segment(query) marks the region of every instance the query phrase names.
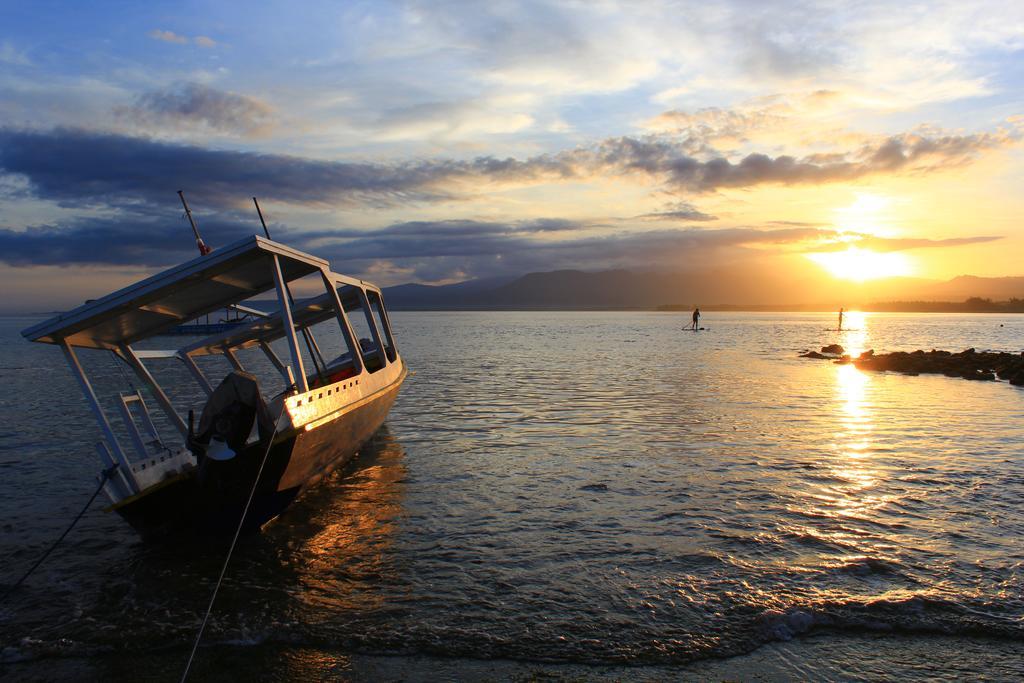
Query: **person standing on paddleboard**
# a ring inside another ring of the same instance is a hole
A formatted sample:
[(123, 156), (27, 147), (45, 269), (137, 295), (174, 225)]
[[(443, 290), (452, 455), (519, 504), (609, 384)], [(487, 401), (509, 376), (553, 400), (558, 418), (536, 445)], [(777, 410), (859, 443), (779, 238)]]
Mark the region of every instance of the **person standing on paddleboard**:
[(842, 331), (843, 318), (844, 314), (844, 309), (845, 308), (841, 307), (839, 312), (838, 319), (838, 331)]
[(698, 328), (699, 320), (700, 316), (700, 312), (699, 308), (695, 308), (692, 315), (692, 328), (690, 329), (697, 330)]

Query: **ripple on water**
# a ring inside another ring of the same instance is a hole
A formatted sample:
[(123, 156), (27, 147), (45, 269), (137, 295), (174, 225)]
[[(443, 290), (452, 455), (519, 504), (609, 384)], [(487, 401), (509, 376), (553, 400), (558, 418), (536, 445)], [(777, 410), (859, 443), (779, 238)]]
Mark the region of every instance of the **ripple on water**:
[[(397, 313), (393, 316), (403, 353), (415, 370), (382, 432), (350, 469), (329, 478), (235, 555), (209, 627), (208, 641), (251, 647), (306, 646), (327, 650), (578, 662), (666, 663), (727, 656), (818, 630), (975, 634), (1016, 639), (1023, 637), (1024, 477), (1019, 473), (1024, 394), (997, 383), (861, 374), (854, 368), (797, 360), (795, 351), (843, 340), (823, 331), (824, 317), (807, 314), (718, 314), (713, 335), (680, 335), (677, 316), (633, 313)], [(142, 546), (114, 517), (96, 513), (0, 616), (0, 664), (77, 652), (98, 654), (126, 647), (161, 648), (188, 645), (223, 558), (222, 547), (199, 552)], [(0, 360), (10, 392), (33, 397), (25, 405), (4, 404), (0, 494), (8, 503), (0, 551), (20, 568), (53, 538), (90, 488), (95, 427), (71, 382), (42, 382), (61, 362), (48, 349), (25, 346), (9, 325), (0, 339)], [(880, 350), (980, 345), (1019, 351), (1015, 335), (993, 329), (986, 316), (878, 316), (862, 327), (863, 343)], [(44, 421), (56, 410), (64, 416), (59, 436)]]

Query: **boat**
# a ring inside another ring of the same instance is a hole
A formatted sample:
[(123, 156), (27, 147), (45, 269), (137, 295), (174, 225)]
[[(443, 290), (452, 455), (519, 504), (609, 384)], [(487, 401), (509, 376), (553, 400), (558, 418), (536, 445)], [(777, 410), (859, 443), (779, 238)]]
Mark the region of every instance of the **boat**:
[[(253, 533), (282, 513), (301, 493), (350, 460), (382, 425), (409, 372), (396, 346), (381, 290), (370, 283), (334, 272), (328, 261), (255, 234), (160, 273), (24, 330), (25, 339), (60, 346), (103, 435), (97, 446), (103, 468), (96, 478), (114, 510), (146, 540), (186, 535)], [(132, 388), (101, 399), (80, 356), (110, 353)], [(179, 325), (226, 308), (250, 314), (251, 320), (198, 339), (165, 336)], [(278, 310), (269, 313), (247, 306), (244, 302), (274, 292)], [(157, 380), (156, 374), (178, 377), (170, 394)], [(216, 384), (210, 375), (214, 367), (230, 370)], [(293, 290), (313, 293), (300, 300), (293, 299)], [(339, 353), (331, 357), (328, 341)]]
[(177, 325), (164, 333), (170, 335), (187, 335), (191, 336), (208, 335), (226, 331), (240, 327), (251, 321), (254, 316), (261, 317), (263, 312), (236, 304), (226, 308), (214, 320), (210, 313), (189, 322)]

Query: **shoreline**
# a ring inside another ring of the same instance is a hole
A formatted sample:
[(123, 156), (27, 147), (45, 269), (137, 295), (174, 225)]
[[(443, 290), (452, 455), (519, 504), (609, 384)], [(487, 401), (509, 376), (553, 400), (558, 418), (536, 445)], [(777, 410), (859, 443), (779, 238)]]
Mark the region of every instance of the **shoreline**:
[[(673, 314), (690, 313), (694, 307), (668, 306), (642, 307), (615, 307), (597, 306), (593, 307), (571, 306), (515, 306), (505, 307), (483, 306), (437, 306), (415, 307), (389, 304), (388, 309), (393, 312), (527, 312), (640, 312)], [(816, 306), (784, 306), (728, 305), (720, 305), (699, 306), (702, 312), (726, 313), (792, 313), (836, 315), (836, 309)], [(991, 315), (1024, 316), (1024, 310), (974, 310), (966, 308), (947, 309), (915, 308), (875, 308), (868, 306), (847, 309), (847, 313), (882, 313), (889, 314), (918, 313), (940, 315)], [(59, 315), (63, 311), (29, 311), (25, 312), (0, 312), (0, 318), (47, 318)]]
[[(825, 629), (796, 638), (768, 643), (748, 653), (720, 658), (708, 658), (682, 664), (621, 664), (552, 663), (501, 659), (450, 658), (419, 654), (373, 654), (351, 653), (298, 644), (213, 645), (200, 648), (193, 670), (193, 680), (360, 680), (422, 682), (468, 680), (499, 681), (664, 681), (669, 680), (724, 681), (859, 680), (926, 679), (958, 673), (969, 678), (983, 670), (996, 679), (1009, 680), (1024, 675), (1024, 662), (1019, 655), (1021, 644), (1018, 640), (976, 636), (836, 631)], [(66, 679), (137, 680), (141, 671), (149, 681), (179, 681), (187, 654), (184, 648), (158, 651), (114, 652), (90, 657), (58, 656), (0, 664), (5, 680), (22, 681)]]

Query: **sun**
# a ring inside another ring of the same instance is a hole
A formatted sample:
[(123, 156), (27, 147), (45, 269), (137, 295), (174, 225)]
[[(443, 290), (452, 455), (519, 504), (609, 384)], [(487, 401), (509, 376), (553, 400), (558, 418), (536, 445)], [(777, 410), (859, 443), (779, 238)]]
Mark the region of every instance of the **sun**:
[(895, 252), (881, 253), (859, 248), (851, 247), (844, 251), (808, 254), (808, 258), (822, 266), (834, 277), (860, 282), (879, 278), (910, 275), (913, 270), (909, 261), (905, 255)]

